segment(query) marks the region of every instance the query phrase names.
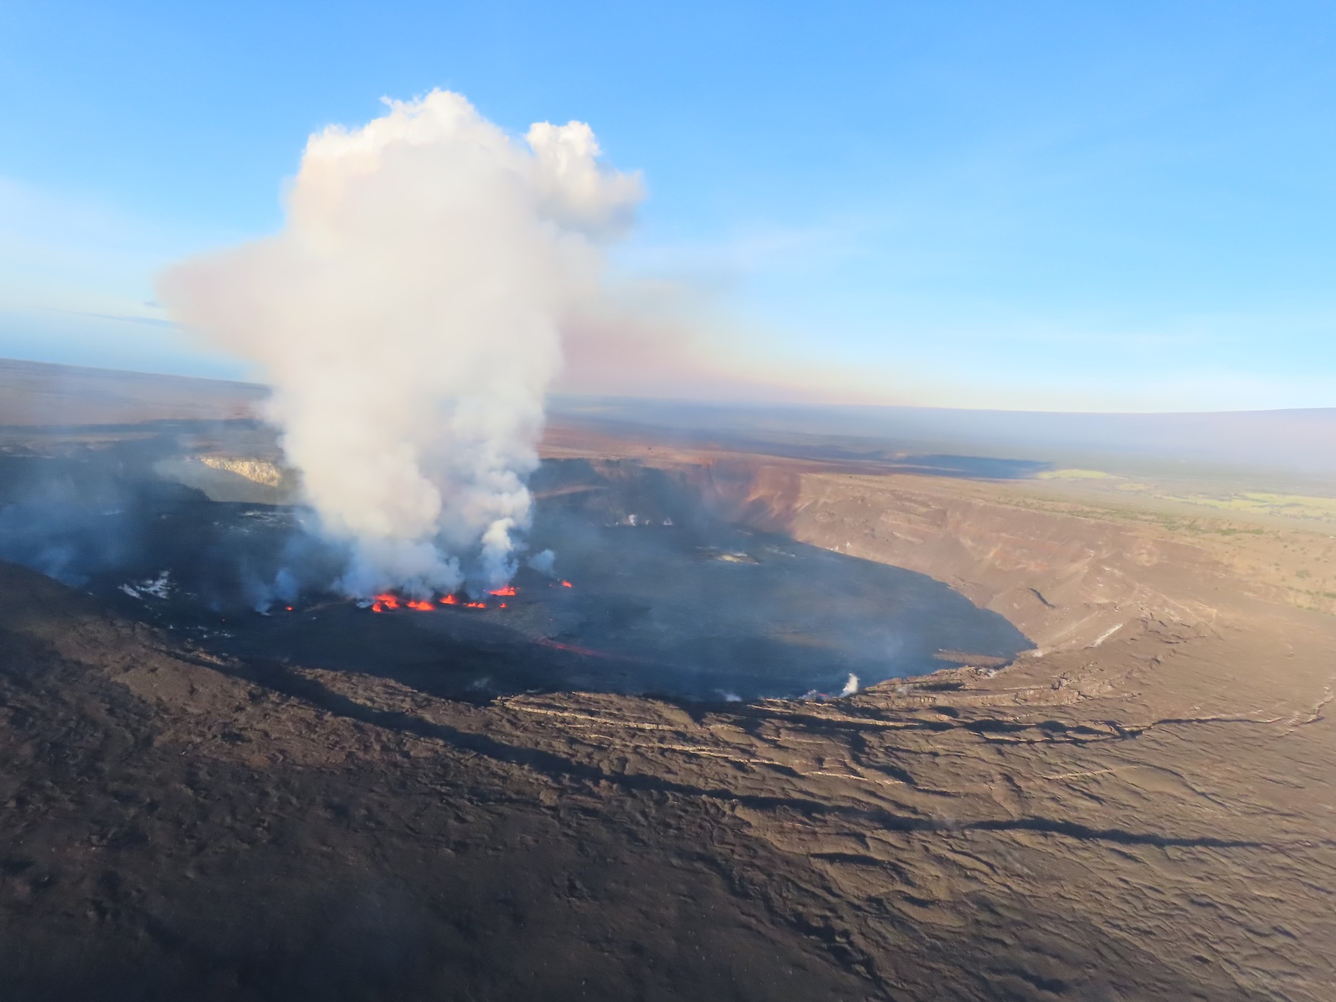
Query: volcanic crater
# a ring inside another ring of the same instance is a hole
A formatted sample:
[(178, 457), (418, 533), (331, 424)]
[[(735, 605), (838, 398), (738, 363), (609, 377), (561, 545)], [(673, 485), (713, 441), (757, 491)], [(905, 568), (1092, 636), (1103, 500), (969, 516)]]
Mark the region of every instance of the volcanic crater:
[[(367, 608), (316, 586), (338, 576), (339, 554), (312, 542), (273, 468), (273, 439), (251, 422), (214, 426), (180, 421), (77, 429), (7, 428), (0, 463), (0, 587), (0, 996), (21, 1000), (564, 999), (1126, 999), (1326, 1002), (1336, 981), (1332, 835), (1336, 620), (1311, 582), (1336, 566), (1330, 524), (1169, 513), (1051, 481), (983, 479), (832, 457), (775, 457), (555, 428), (538, 477), (533, 547), (557, 550), (556, 578), (524, 568), (510, 596), (468, 596), (488, 607)], [(270, 586), (280, 567), (308, 569), (292, 602), (277, 602)], [(1273, 574), (1291, 553), (1313, 571), (1297, 587)], [(837, 699), (772, 698), (842, 690), (852, 672), (865, 688)], [(223, 452), (239, 462), (191, 462)]]
[[(477, 587), (447, 595), (384, 594), (358, 603), (330, 590), (338, 571), (339, 551), (306, 533), (311, 514), (291, 505), (209, 500), (201, 491), (157, 476), (172, 445), (165, 439), (156, 448), (140, 441), (61, 459), (8, 459), (24, 470), (9, 481), (42, 485), (19, 499), (9, 518), (39, 515), (46, 532), (31, 537), (27, 562), (48, 561), (57, 576), (102, 595), (125, 615), (177, 631), (217, 654), (374, 670), (438, 695), (479, 700), (517, 692), (569, 690), (645, 694), (710, 702), (839, 695), (891, 678), (931, 673), (951, 660), (1001, 664), (1034, 645), (1008, 621), (926, 575), (824, 549), (728, 520), (689, 478), (628, 460), (551, 459), (532, 478), (536, 505), (530, 550), (556, 554), (553, 574), (522, 566), (505, 592)], [(51, 485), (73, 475), (79, 487), (54, 499)], [(283, 576), (291, 592), (276, 597), (270, 584)]]

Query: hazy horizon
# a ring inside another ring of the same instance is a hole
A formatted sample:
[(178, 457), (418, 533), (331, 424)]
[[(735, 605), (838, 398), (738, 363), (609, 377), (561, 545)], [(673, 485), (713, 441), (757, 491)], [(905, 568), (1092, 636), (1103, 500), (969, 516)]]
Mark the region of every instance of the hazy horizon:
[[(581, 401), (591, 404), (623, 402), (650, 405), (681, 405), (707, 410), (716, 409), (722, 413), (732, 410), (799, 410), (804, 409), (838, 411), (934, 411), (985, 415), (1004, 414), (1060, 417), (1074, 415), (1120, 417), (1181, 417), (1227, 415), (1254, 415), (1299, 413), (1336, 414), (1336, 406), (1248, 408), (1229, 410), (1170, 410), (1156, 411), (1134, 410), (1066, 410), (1031, 408), (955, 407), (925, 404), (876, 404), (824, 402), (784, 399), (765, 400), (741, 399), (722, 399), (581, 392), (556, 388), (549, 393), (548, 398), (555, 401)], [(52, 361), (45, 359), (12, 355), (0, 357), (0, 365), (10, 362), (36, 366), (50, 366), (62, 369), (229, 384), (260, 389), (269, 389), (265, 382), (251, 378), (201, 375), (168, 368), (153, 369)]]
[[(861, 448), (880, 452), (941, 453), (1045, 462), (1052, 466), (1093, 464), (1102, 468), (1173, 472), (1173, 467), (1151, 464), (1195, 463), (1179, 474), (1245, 472), (1326, 479), (1336, 474), (1336, 408), (1162, 414), (975, 410), (946, 408), (699, 401), (552, 393), (547, 400), (549, 424), (589, 423), (635, 436), (646, 433), (731, 436), (738, 444), (757, 448), (796, 447), (806, 455), (822, 449), (853, 456)], [(17, 394), (26, 374), (55, 385), (66, 379), (88, 398), (100, 400), (99, 382), (125, 382), (127, 392), (140, 403), (154, 401), (154, 389), (178, 408), (192, 385), (202, 384), (217, 395), (235, 387), (249, 413), (269, 390), (263, 384), (0, 358), (0, 388), (13, 398), (0, 412), (0, 425), (19, 423), (60, 424), (58, 416)]]

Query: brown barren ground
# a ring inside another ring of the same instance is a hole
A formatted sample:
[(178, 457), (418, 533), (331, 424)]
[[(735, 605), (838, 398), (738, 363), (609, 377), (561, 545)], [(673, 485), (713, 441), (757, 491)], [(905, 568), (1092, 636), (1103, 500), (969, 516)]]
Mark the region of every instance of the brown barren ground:
[[(878, 686), (845, 700), (703, 707), (586, 693), (515, 697), (480, 706), (444, 701), (368, 674), (218, 661), (166, 634), (118, 620), (89, 600), (23, 569), (0, 567), (0, 984), (8, 998), (870, 999), (1331, 999), (1336, 981), (1336, 720), (1336, 619), (1245, 570), (1230, 534), (1185, 530), (1053, 493), (1052, 486), (884, 475), (868, 469), (557, 435), (547, 443), (550, 455), (634, 456), (691, 477), (721, 511), (809, 542), (927, 572), (1013, 620), (1039, 648), (1003, 670), (980, 664)], [(1277, 530), (1288, 545), (1326, 535), (1298, 525)]]

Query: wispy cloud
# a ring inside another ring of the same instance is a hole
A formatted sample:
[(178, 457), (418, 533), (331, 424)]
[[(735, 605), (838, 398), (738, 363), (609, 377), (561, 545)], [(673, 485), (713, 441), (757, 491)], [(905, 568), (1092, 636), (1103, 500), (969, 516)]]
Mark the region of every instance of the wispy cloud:
[(39, 307), (46, 312), (57, 313), (71, 316), (84, 317), (121, 323), (130, 323), (170, 329), (179, 330), (179, 326), (168, 319), (150, 316), (131, 314), (113, 314), (85, 311), (60, 309), (55, 307)]

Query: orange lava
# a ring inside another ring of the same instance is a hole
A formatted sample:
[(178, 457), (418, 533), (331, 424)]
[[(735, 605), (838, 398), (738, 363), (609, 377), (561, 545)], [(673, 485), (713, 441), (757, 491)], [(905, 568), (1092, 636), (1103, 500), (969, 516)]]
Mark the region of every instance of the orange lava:
[[(407, 600), (388, 592), (374, 596), (371, 610), (377, 613), (402, 608), (418, 611), (432, 611), (437, 607), (431, 600)], [(487, 603), (481, 601), (463, 601), (454, 594), (448, 594), (436, 600), (440, 605), (474, 609), (488, 609)], [(516, 594), (515, 588), (509, 587), (492, 592), (491, 594), (508, 596)], [(499, 608), (507, 608), (507, 603), (501, 602)]]
[(388, 609), (392, 610), (404, 607), (418, 611), (431, 611), (434, 607), (430, 601), (424, 600), (403, 600), (389, 592), (375, 595), (371, 608), (373, 612), (382, 612)]
[(574, 588), (570, 581), (565, 580), (561, 580), (560, 585), (565, 588)]
[(518, 594), (515, 586), (508, 585), (501, 588), (489, 592), (490, 595), (500, 597), (512, 597)]
[(588, 657), (618, 660), (622, 660), (618, 655), (607, 652), (570, 644), (563, 643), (546, 637), (539, 637), (534, 642), (539, 645)]

